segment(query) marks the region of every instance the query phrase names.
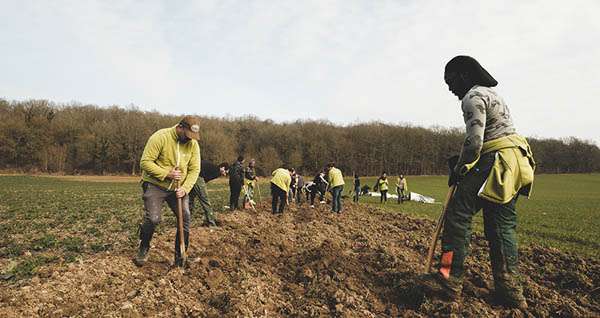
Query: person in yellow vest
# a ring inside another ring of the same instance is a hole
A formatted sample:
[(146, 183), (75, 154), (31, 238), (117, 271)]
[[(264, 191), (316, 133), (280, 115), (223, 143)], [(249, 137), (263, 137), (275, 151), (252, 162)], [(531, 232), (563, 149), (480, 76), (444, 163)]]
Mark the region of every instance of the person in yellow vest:
[(405, 199), (406, 193), (408, 190), (407, 181), (405, 177), (401, 174), (400, 175), (397, 181), (396, 187), (398, 198), (398, 203), (403, 203), (404, 199)]
[(291, 178), (292, 173), (290, 170), (283, 168), (278, 168), (272, 172), (271, 184), (272, 206), (272, 214), (279, 214), (283, 213), (287, 202), (287, 197), (290, 190)]
[(384, 171), (380, 177), (379, 177), (377, 186), (379, 190), (381, 196), (380, 197), (380, 203), (387, 203), (387, 193), (389, 189), (389, 181), (388, 181), (386, 172)]
[[(199, 119), (193, 116), (186, 116), (175, 126), (159, 130), (150, 136), (145, 146), (140, 163), (142, 174), (142, 183), (144, 207), (144, 213), (143, 222), (140, 227), (140, 243), (138, 253), (134, 260), (136, 265), (141, 266), (147, 261), (151, 241), (156, 225), (160, 223), (162, 206), (165, 201), (177, 217), (177, 199), (182, 197), (184, 243), (186, 250), (189, 244), (189, 237), (190, 215), (188, 196), (196, 182), (200, 172), (200, 152), (198, 143), (199, 135)], [(181, 238), (177, 230), (175, 241), (175, 266), (184, 266), (180, 253), (179, 244)]]
[(330, 162), (328, 165), (328, 178), (330, 189), (331, 194), (332, 192), (332, 212), (341, 213), (342, 207), (341, 198), (341, 194), (343, 190), (345, 182), (343, 178), (343, 175), (340, 169), (336, 168), (334, 162)]

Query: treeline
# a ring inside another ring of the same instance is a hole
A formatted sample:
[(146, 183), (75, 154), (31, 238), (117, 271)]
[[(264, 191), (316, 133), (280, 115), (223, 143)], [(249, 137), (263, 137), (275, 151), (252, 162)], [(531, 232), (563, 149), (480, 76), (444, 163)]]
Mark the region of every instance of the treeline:
[[(258, 173), (265, 175), (281, 165), (294, 167), (303, 173), (312, 174), (330, 161), (335, 161), (348, 176), (354, 171), (362, 175), (378, 175), (384, 170), (393, 175), (401, 173), (410, 175), (447, 173), (446, 158), (459, 152), (463, 137), (462, 129), (455, 128), (425, 128), (408, 125), (394, 125), (377, 122), (361, 123), (341, 126), (325, 121), (299, 121), (288, 123), (276, 123), (270, 120), (261, 120), (254, 117), (224, 118), (203, 117), (201, 131), (201, 157), (218, 162), (225, 161), (232, 162), (239, 154), (257, 159)], [(0, 169), (17, 171), (77, 174), (138, 174), (140, 157), (147, 139), (157, 129), (174, 126), (181, 117), (154, 112), (142, 111), (134, 107), (99, 107), (92, 105), (59, 105), (43, 100), (17, 102), (0, 99)], [(557, 139), (529, 138), (539, 165), (537, 172), (552, 173), (583, 173), (600, 171), (600, 150), (595, 144), (575, 138)]]

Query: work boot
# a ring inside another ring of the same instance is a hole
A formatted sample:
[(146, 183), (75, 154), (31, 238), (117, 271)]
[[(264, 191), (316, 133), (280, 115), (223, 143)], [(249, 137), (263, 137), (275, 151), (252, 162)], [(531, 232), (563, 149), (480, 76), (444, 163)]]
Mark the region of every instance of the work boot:
[(149, 253), (149, 247), (145, 246), (142, 244), (141, 243), (137, 254), (134, 260), (134, 263), (138, 266), (140, 267), (144, 265), (148, 258)]
[(446, 301), (456, 301), (460, 299), (462, 293), (463, 283), (461, 279), (451, 276), (447, 279), (438, 273), (424, 274), (420, 279), (420, 284), (425, 295), (431, 298), (437, 298)]
[(517, 308), (521, 310), (526, 310), (528, 307), (525, 297), (523, 295), (523, 289), (520, 280), (519, 276), (515, 274), (494, 274), (495, 295), (498, 301), (504, 305), (511, 308)]

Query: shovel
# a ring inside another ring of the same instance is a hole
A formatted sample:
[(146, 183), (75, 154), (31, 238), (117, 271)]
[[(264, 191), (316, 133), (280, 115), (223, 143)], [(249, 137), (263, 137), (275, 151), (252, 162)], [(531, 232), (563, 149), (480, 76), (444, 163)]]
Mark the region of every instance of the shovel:
[(433, 257), (436, 247), (439, 235), (443, 226), (448, 205), (454, 194), (457, 185), (453, 185), (449, 188), (443, 207), (443, 209), (438, 220), (435, 231), (432, 237), (432, 240), (430, 244), (426, 264), (425, 269), (425, 273), (429, 273), (431, 269), (431, 265)]

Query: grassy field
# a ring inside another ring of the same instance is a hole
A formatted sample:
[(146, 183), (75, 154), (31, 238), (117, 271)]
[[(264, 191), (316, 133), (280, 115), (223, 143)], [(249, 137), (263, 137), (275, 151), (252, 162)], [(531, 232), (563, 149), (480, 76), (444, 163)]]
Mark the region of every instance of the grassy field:
[[(579, 175), (537, 175), (535, 181), (531, 198), (520, 197), (517, 206), (519, 224), (517, 228), (520, 242), (527, 244), (532, 242), (587, 256), (600, 257), (600, 174)], [(439, 202), (443, 201), (448, 190), (446, 177), (436, 176), (409, 176), (407, 180), (410, 191), (433, 197)], [(410, 201), (398, 206), (394, 200), (389, 200), (383, 208), (402, 212), (419, 217), (437, 219), (441, 211), (441, 205), (424, 204)], [(474, 218), (474, 231), (483, 232), (483, 223), (482, 212)], [(369, 197), (360, 200), (369, 204), (380, 206), (379, 198)], [(376, 178), (362, 178), (362, 182), (372, 187), (375, 183)], [(390, 192), (395, 193), (396, 176), (390, 180)], [(346, 192), (351, 190), (347, 180)]]
[[(5, 279), (17, 279), (30, 276), (40, 266), (46, 264), (66, 264), (90, 254), (111, 251), (130, 251), (137, 245), (137, 225), (141, 218), (142, 207), (141, 190), (136, 178), (103, 177), (75, 178), (16, 176), (0, 176), (0, 271)], [(596, 258), (600, 257), (600, 175), (542, 175), (537, 177), (533, 197), (529, 200), (522, 198), (518, 205), (520, 241), (526, 244), (532, 242)], [(408, 182), (411, 191), (431, 196), (441, 202), (447, 190), (445, 178), (436, 176), (409, 177)], [(415, 216), (437, 219), (442, 205), (409, 202), (399, 205), (391, 199), (383, 208)], [(209, 183), (209, 194), (216, 211), (222, 210), (227, 201), (228, 191), (225, 179)], [(165, 205), (162, 225), (158, 231), (175, 226), (175, 219)], [(262, 199), (268, 199), (268, 179), (261, 184)], [(475, 231), (482, 231), (482, 221), (480, 213), (475, 220)], [(378, 198), (361, 198), (366, 204), (379, 205)], [(193, 226), (199, 226), (203, 219), (197, 212), (193, 217)], [(373, 185), (375, 178), (362, 178), (363, 184)], [(348, 179), (345, 194), (352, 186)]]

